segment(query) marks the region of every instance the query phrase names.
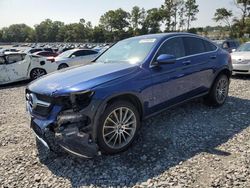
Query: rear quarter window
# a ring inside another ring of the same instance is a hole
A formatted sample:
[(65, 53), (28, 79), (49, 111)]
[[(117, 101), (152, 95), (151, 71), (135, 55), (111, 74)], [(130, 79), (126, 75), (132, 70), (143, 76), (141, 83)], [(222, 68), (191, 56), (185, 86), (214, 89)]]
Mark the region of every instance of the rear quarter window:
[(24, 59), (22, 55), (20, 54), (11, 54), (7, 56), (7, 60), (9, 64), (21, 61)]

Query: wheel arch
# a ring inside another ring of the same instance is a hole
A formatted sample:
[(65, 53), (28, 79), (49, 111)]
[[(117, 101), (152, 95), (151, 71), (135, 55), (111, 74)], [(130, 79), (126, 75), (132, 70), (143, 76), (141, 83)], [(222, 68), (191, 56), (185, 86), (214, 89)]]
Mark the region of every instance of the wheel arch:
[(98, 108), (98, 110), (95, 115), (93, 126), (92, 135), (94, 140), (98, 139), (97, 138), (97, 132), (99, 121), (99, 119), (109, 104), (110, 104), (116, 101), (120, 100), (127, 101), (131, 103), (136, 107), (138, 111), (140, 116), (140, 120), (144, 119), (143, 118), (144, 112), (143, 105), (142, 101), (138, 95), (134, 93), (118, 93), (120, 94), (113, 95), (108, 98), (102, 102)]
[(142, 119), (144, 111), (143, 110), (142, 103), (138, 96), (134, 94), (130, 93), (123, 93), (125, 94), (120, 94), (112, 97), (110, 98), (106, 101), (106, 105), (108, 105), (116, 101), (119, 101), (120, 100), (129, 102), (135, 106), (139, 113), (140, 117), (140, 119)]
[(65, 65), (65, 66), (69, 67), (69, 65), (67, 63), (63, 62), (64, 63), (60, 63), (58, 66), (57, 70), (60, 70), (60, 67)]

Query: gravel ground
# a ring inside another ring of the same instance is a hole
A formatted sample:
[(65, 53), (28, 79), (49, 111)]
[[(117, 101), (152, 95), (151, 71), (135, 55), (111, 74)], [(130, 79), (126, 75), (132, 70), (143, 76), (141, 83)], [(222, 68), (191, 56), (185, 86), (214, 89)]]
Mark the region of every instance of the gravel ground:
[(83, 187), (87, 186), (96, 187), (123, 186), (132, 187), (209, 187), (250, 187), (250, 77), (233, 77), (231, 84), (229, 98), (223, 107), (215, 109), (203, 105), (202, 101), (198, 100), (176, 107), (146, 121), (140, 132), (138, 139), (128, 151), (114, 156), (100, 156), (92, 160), (80, 159), (65, 154), (60, 156), (53, 154), (47, 155), (42, 151), (37, 149), (34, 135), (30, 129), (25, 109), (24, 95), (25, 83), (20, 85), (13, 85), (0, 89), (0, 187)]

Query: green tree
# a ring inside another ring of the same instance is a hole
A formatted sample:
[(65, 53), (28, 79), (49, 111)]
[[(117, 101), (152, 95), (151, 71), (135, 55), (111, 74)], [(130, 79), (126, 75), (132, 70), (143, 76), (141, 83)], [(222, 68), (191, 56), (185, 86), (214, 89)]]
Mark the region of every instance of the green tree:
[(141, 28), (145, 31), (144, 32), (146, 31), (146, 33), (156, 33), (161, 32), (160, 27), (161, 26), (160, 23), (162, 20), (162, 14), (160, 10), (156, 8), (152, 8), (154, 9), (151, 9), (147, 11), (147, 15), (145, 20), (143, 24), (143, 28)]
[(193, 21), (197, 20), (196, 16), (199, 11), (198, 7), (200, 7), (196, 4), (196, 0), (187, 0), (185, 3), (185, 14), (187, 21), (187, 30), (189, 30), (192, 20)]
[(165, 0), (163, 5), (161, 6), (161, 10), (160, 8), (163, 18), (163, 19), (165, 22), (166, 27), (165, 30), (168, 31), (176, 31), (177, 29), (177, 27), (176, 27), (178, 23), (177, 24), (178, 11), (183, 5), (184, 0)]
[(140, 9), (138, 6), (134, 6), (132, 9), (130, 18), (131, 31), (128, 32), (133, 33), (133, 35), (138, 35), (140, 34), (140, 30), (145, 20), (146, 16), (145, 17), (145, 12), (144, 8)]
[(45, 19), (47, 20), (41, 22), (40, 24), (36, 25), (35, 26), (36, 40), (39, 42), (53, 42), (60, 41), (61, 39), (61, 38), (57, 36), (62, 26), (63, 28), (64, 24), (65, 23), (57, 21), (53, 22), (53, 21), (49, 19)]
[(3, 37), (2, 39), (3, 36), (3, 32), (4, 31), (0, 30), (0, 42), (3, 42)]
[(20, 42), (30, 42), (34, 40), (34, 30), (30, 27), (24, 24), (13, 24), (12, 26), (6, 27), (2, 29), (2, 40), (5, 42), (13, 42), (11, 41)]
[[(240, 37), (243, 36), (244, 33), (246, 29), (246, 20), (248, 16), (249, 18), (250, 14), (249, 16), (250, 10), (250, 0), (235, 0), (235, 3), (238, 9), (240, 9), (242, 14), (241, 19), (240, 21), (239, 21), (235, 19), (235, 23), (239, 30), (238, 30)], [(242, 23), (239, 23), (240, 22)]]
[(129, 22), (130, 14), (127, 12), (120, 8), (120, 9), (115, 10), (111, 10), (107, 12), (103, 15), (101, 16), (100, 21), (100, 26), (101, 26), (108, 31), (112, 32), (113, 31), (117, 30), (120, 31), (124, 30), (129, 27)]
[(185, 15), (185, 8), (184, 4), (185, 5), (184, 1), (181, 1), (178, 9), (177, 12), (179, 20), (179, 26), (178, 30), (181, 31), (185, 28), (185, 20), (186, 22)]
[(233, 14), (231, 10), (227, 10), (226, 8), (220, 8), (216, 9), (216, 12), (215, 12), (213, 20), (217, 22), (223, 22), (227, 25), (230, 30), (230, 32), (232, 32), (231, 27), (231, 21), (230, 19), (232, 18)]

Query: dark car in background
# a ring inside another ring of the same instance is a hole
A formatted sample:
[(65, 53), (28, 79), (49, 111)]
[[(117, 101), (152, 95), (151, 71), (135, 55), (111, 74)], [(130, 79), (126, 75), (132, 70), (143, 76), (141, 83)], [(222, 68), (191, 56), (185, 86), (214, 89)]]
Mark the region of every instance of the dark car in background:
[(224, 104), (228, 95), (230, 75), (232, 70), (231, 57), (228, 53), (215, 45), (209, 40), (196, 35), (185, 33), (169, 33), (167, 34), (157, 34), (134, 37), (118, 42), (88, 65), (75, 67), (53, 73), (31, 83), (26, 90), (27, 109), (31, 116), (31, 127), (38, 138), (38, 142), (42, 142), (46, 147), (55, 151), (60, 147), (72, 154), (82, 157), (94, 157), (100, 151), (106, 154), (114, 154), (126, 150), (135, 139), (141, 125), (141, 121), (166, 109), (189, 100), (199, 97), (204, 97), (205, 102), (210, 105), (219, 106)]
[(46, 57), (54, 57), (58, 56), (58, 54), (54, 52), (46, 51), (40, 51), (32, 54), (35, 55)]
[(230, 39), (232, 40), (215, 40), (214, 42), (221, 48), (229, 52), (230, 53), (231, 53), (237, 49), (240, 45), (240, 43), (236, 40)]

